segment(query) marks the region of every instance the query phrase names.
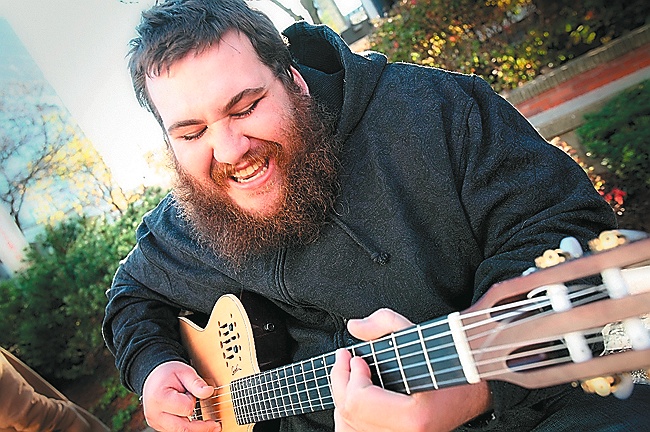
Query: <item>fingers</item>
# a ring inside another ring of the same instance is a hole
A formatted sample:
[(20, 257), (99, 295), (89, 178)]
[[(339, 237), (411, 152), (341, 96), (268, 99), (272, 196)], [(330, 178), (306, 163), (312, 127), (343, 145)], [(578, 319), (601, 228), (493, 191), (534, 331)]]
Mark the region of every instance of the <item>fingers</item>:
[(214, 389), (202, 380), (192, 367), (182, 362), (169, 362), (160, 365), (153, 370), (146, 379), (143, 389), (143, 407), (146, 420), (149, 425), (159, 431), (221, 431), (220, 425), (215, 422), (190, 422), (189, 418), (194, 412), (197, 397), (206, 398), (212, 394)]
[(345, 399), (344, 397), (346, 388), (350, 378), (350, 364), (351, 354), (345, 349), (340, 349), (335, 352), (336, 358), (335, 363), (331, 371), (330, 377), (332, 385), (333, 395), (335, 405), (340, 405)]
[(189, 367), (180, 370), (177, 374), (179, 380), (185, 389), (195, 397), (203, 399), (210, 397), (214, 393), (214, 388), (206, 383), (196, 372), (193, 368)]
[(334, 415), (336, 432), (379, 432), (388, 431), (399, 432), (407, 430), (450, 431), (491, 408), (491, 396), (486, 382), (418, 393), (409, 395), (388, 391), (372, 384), (370, 373), (370, 369), (363, 359), (352, 356), (347, 350), (341, 349), (336, 352), (336, 361), (331, 371), (332, 393), (335, 405)]
[(160, 432), (220, 432), (222, 429), (220, 424), (215, 422), (191, 421), (187, 418), (175, 416), (164, 412), (159, 418), (159, 423), (153, 424), (147, 419), (149, 426)]
[[(381, 402), (386, 392), (382, 389), (373, 385), (369, 367), (363, 359), (353, 356), (345, 349), (341, 349), (336, 352), (336, 361), (331, 371), (332, 393), (335, 405), (335, 419), (336, 431), (351, 431), (356, 430), (356, 421), (359, 417), (366, 418), (367, 408), (375, 406), (374, 402), (368, 403), (370, 401)], [(377, 416), (374, 412), (367, 417)]]
[(401, 315), (389, 309), (384, 308), (376, 311), (368, 317), (361, 319), (353, 319), (348, 322), (348, 329), (353, 336), (363, 340), (369, 340), (376, 339), (389, 333), (398, 331), (413, 325), (410, 321)]

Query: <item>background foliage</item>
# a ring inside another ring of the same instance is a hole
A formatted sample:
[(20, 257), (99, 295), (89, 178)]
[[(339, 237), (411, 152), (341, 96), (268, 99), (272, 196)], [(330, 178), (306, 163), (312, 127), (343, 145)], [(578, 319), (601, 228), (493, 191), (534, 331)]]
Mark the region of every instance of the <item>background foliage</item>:
[(626, 90), (610, 101), (598, 112), (585, 115), (586, 123), (576, 130), (583, 145), (591, 156), (601, 159), (603, 164), (625, 182), (627, 192), (631, 194), (649, 194), (650, 187), (650, 81), (645, 81)]
[(486, 79), (496, 91), (511, 89), (533, 78), (547, 68), (555, 67), (619, 36), (625, 32), (643, 25), (650, 15), (650, 3), (642, 0), (615, 2), (603, 0), (590, 0), (570, 2), (551, 0), (451, 0), (399, 0), (387, 17), (378, 21), (370, 38), (370, 48), (387, 54), (391, 61), (406, 61), (466, 73), (474, 73)]
[(155, 206), (162, 197), (161, 189), (148, 189), (140, 200), (131, 204), (120, 218), (113, 220), (107, 216), (74, 218), (47, 229), (29, 253), (30, 267), (14, 278), (0, 283), (0, 314), (4, 317), (0, 322), (0, 343), (15, 353), (24, 361), (47, 378), (55, 382), (75, 379), (93, 373), (101, 353), (105, 349), (101, 335), (101, 323), (106, 302), (105, 293), (120, 260), (126, 256), (135, 242), (135, 229), (145, 212)]

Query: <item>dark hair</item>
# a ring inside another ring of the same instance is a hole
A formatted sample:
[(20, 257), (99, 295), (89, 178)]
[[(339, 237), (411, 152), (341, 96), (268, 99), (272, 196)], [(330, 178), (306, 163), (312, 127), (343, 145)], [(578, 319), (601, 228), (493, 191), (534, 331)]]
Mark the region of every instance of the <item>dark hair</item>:
[(285, 85), (292, 83), (292, 76), (289, 69), (291, 65), (291, 56), (284, 40), (270, 19), (264, 14), (248, 7), (244, 0), (168, 0), (157, 4), (142, 13), (141, 21), (136, 29), (138, 36), (130, 41), (129, 68), (136, 96), (141, 105), (152, 112), (162, 127), (163, 123), (154, 105), (146, 88), (146, 76), (157, 76), (190, 53), (200, 53), (219, 43), (224, 34), (230, 30), (236, 30), (248, 37), (261, 62), (270, 68)]

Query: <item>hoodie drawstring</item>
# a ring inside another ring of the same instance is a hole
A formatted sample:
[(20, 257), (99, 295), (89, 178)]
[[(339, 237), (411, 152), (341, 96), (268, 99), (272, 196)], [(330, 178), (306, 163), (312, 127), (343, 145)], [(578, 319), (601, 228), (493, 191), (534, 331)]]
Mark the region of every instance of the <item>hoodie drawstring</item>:
[(330, 219), (334, 222), (356, 243), (365, 251), (370, 255), (372, 261), (380, 265), (384, 265), (387, 264), (390, 258), (390, 254), (382, 251), (376, 250), (370, 245), (365, 242), (360, 238), (340, 219), (335, 214), (330, 214)]

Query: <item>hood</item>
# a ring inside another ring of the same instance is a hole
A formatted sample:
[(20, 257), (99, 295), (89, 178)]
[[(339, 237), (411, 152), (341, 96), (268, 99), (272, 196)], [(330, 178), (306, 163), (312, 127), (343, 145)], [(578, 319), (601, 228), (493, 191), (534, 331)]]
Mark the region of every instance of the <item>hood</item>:
[[(353, 53), (339, 35), (328, 27), (323, 25), (314, 26), (305, 22), (299, 22), (287, 28), (284, 32), (289, 41), (289, 47), (295, 61), (299, 67), (305, 66), (330, 76), (340, 76), (342, 80), (342, 102), (339, 94), (339, 123), (337, 129), (337, 136), (344, 137), (352, 130), (362, 117), (379, 81), (387, 60), (384, 55), (374, 52), (366, 52), (362, 54)], [(304, 77), (310, 85), (308, 77)]]

